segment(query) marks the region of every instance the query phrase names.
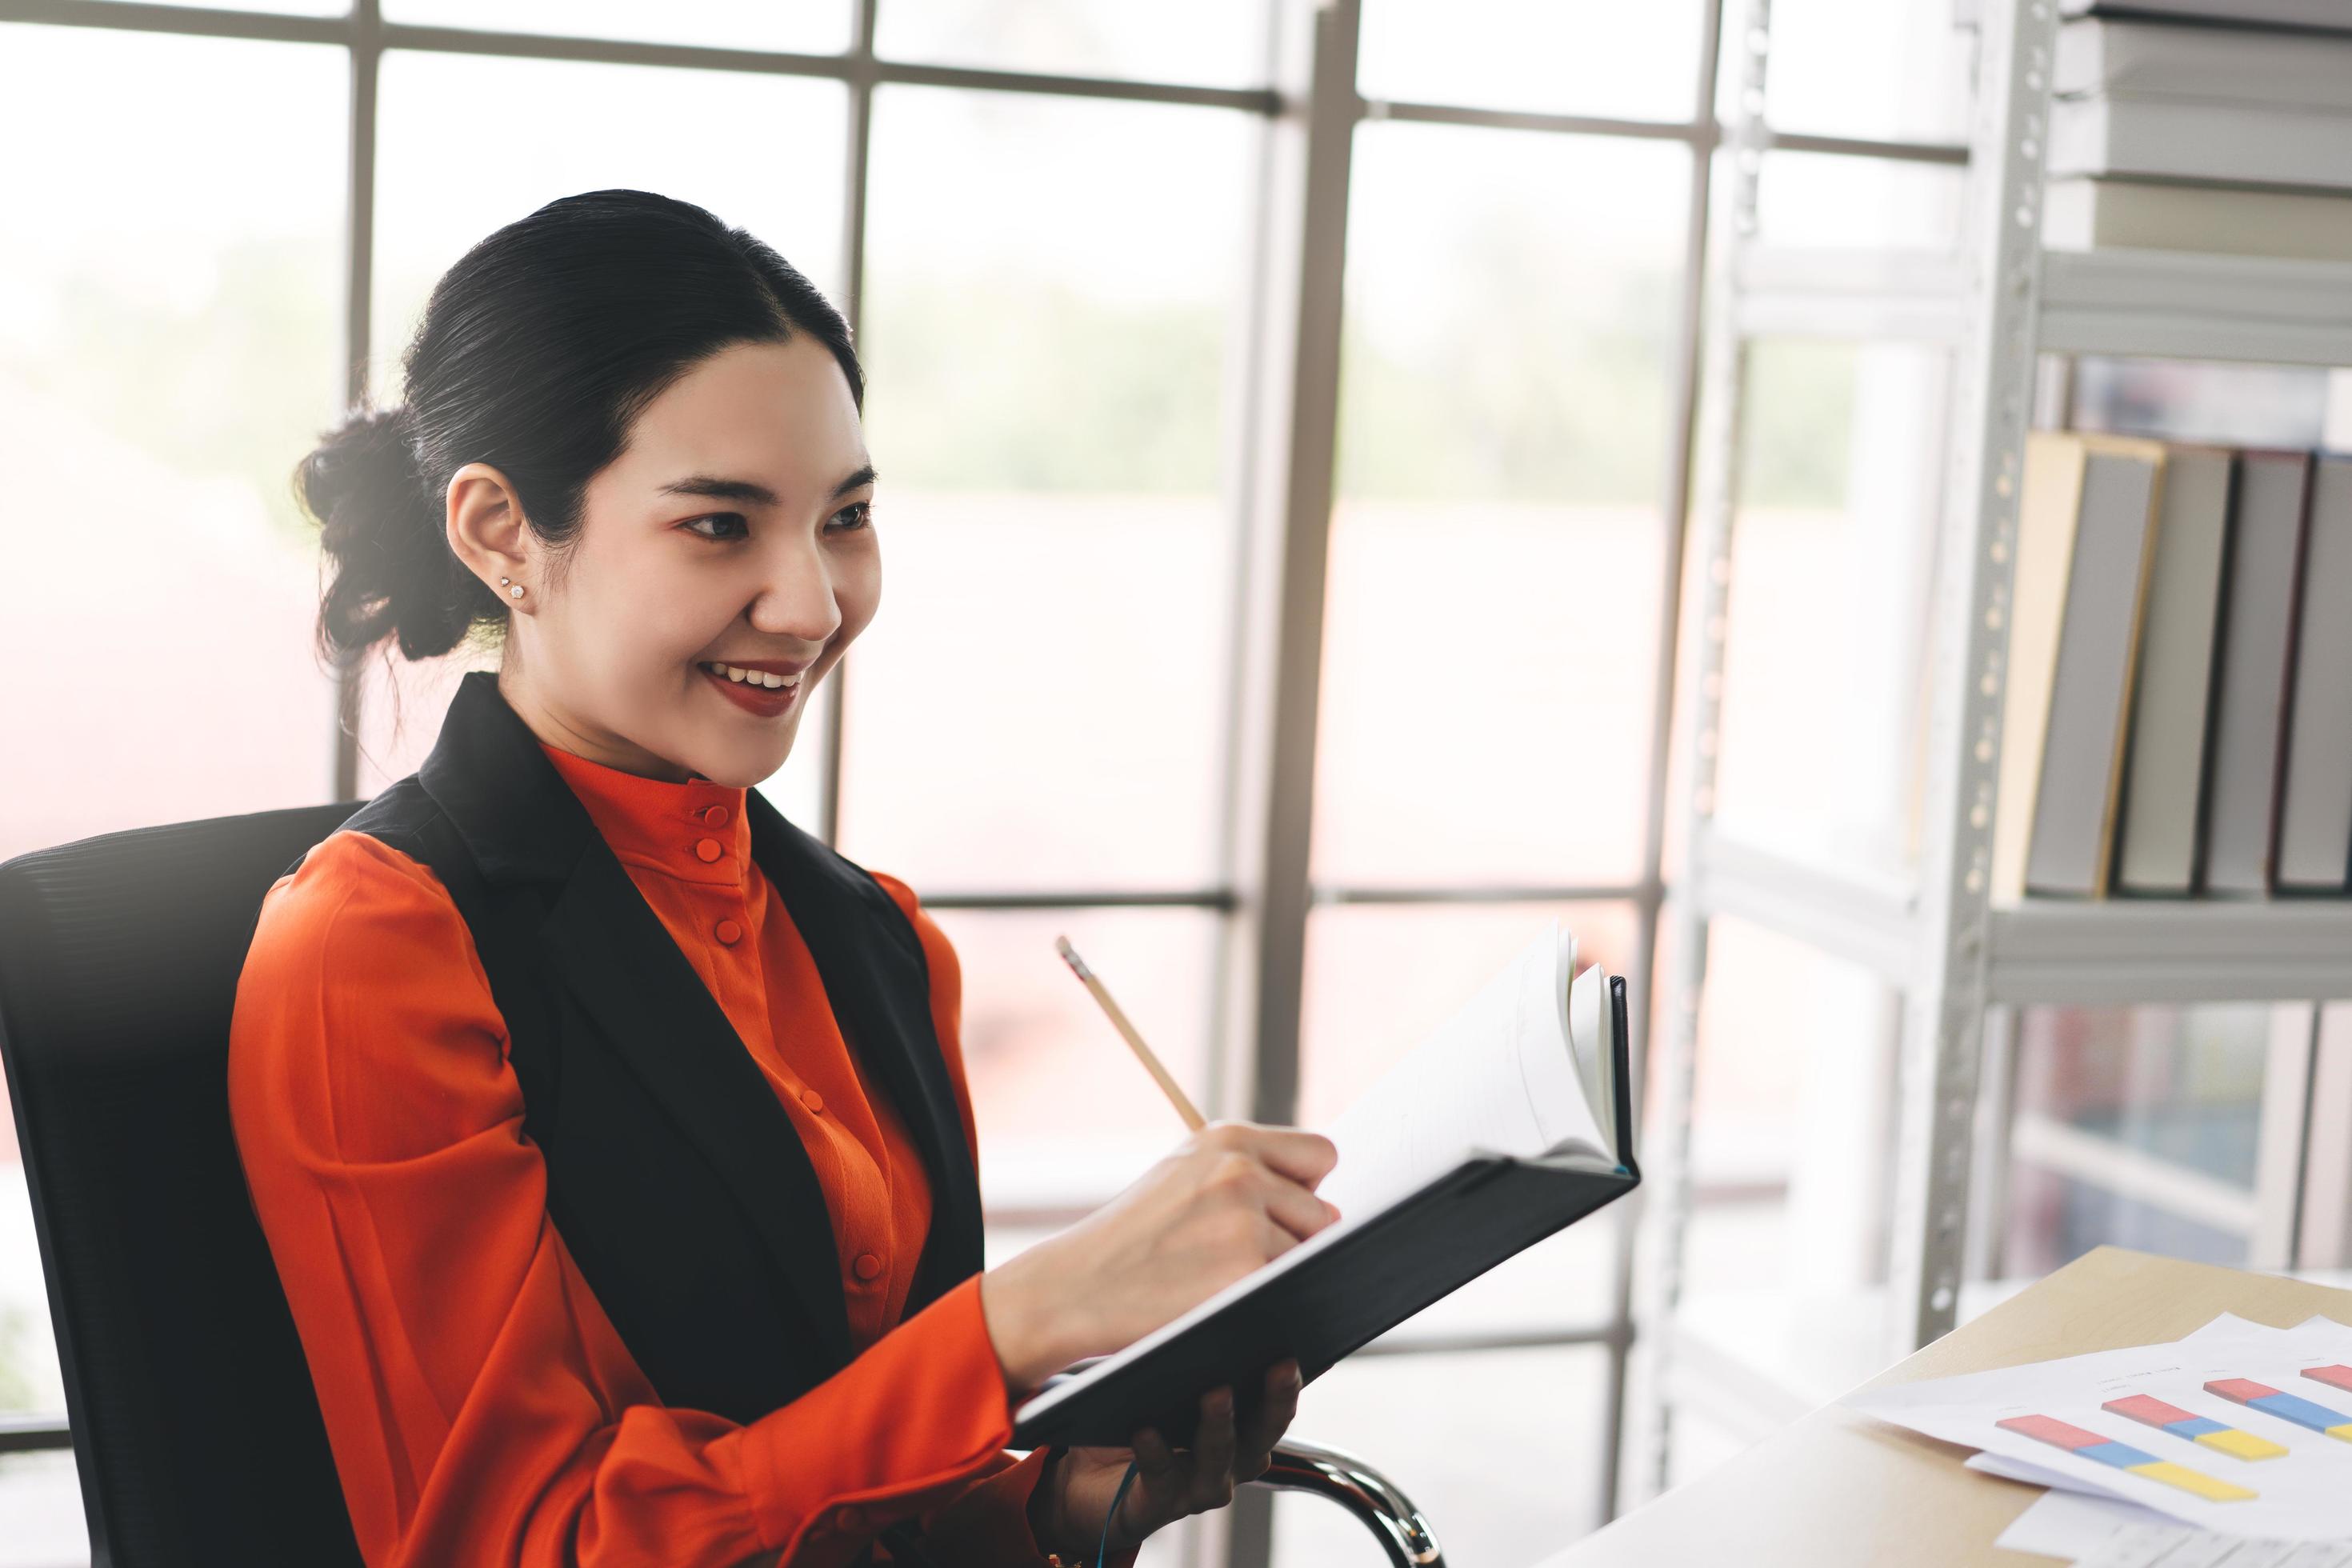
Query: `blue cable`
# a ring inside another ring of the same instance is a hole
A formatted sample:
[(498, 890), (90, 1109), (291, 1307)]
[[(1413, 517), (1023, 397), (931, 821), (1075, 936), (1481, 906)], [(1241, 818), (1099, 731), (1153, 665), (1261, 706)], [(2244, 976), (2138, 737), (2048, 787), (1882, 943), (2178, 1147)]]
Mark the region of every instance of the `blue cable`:
[(1095, 1568), (1107, 1568), (1108, 1542), (1112, 1521), (1116, 1517), (1129, 1488), (1138, 1474), (1138, 1462), (1131, 1459), (1107, 1514), (1103, 1536), (1099, 1544)]

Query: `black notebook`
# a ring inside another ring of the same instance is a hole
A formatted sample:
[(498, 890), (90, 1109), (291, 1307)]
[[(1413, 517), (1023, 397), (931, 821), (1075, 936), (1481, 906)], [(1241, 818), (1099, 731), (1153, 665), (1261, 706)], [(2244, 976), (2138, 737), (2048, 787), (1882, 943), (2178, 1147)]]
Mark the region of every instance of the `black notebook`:
[(1633, 1156), (1624, 981), (1594, 964), (1577, 975), (1575, 935), (1555, 920), (1459, 1010), (1322, 1131), (1339, 1146), (1339, 1162), (1316, 1190), (1340, 1208), (1341, 1218), (1118, 1352), (1058, 1373), (1014, 1411), (1013, 1448), (1057, 1445), (1128, 1446), (1136, 1428), (1153, 1426), (1175, 1447), (1190, 1444), (1202, 1394), (1226, 1384), (1246, 1411), (1270, 1366), (1294, 1354), (1309, 1383), (1357, 1349), (1498, 1264), (1634, 1188), (1640, 1178)]

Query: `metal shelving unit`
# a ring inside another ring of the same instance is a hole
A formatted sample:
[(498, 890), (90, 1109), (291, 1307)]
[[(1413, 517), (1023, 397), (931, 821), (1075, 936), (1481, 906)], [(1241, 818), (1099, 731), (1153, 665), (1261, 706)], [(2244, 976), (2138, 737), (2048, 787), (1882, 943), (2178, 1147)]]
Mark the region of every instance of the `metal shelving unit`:
[[(2054, 0), (1987, 0), (1975, 7), (1979, 50), (1966, 214), (1955, 251), (1796, 251), (1757, 241), (1757, 176), (1774, 137), (1763, 121), (1771, 0), (1750, 0), (1739, 39), (1741, 93), (1727, 142), (1734, 161), (1733, 223), (1711, 262), (1693, 540), (1696, 585), (1682, 627), (1679, 753), (1689, 764), (1675, 802), (1685, 868), (1670, 898), (1675, 964), (1664, 978), (1637, 1281), (1642, 1399), (1626, 1469), (1630, 1502), (1664, 1487), (1674, 1407), (1700, 1399), (1726, 1429), (1749, 1436), (1813, 1407), (2014, 1288), (1965, 1277), (1975, 1148), (1989, 1121), (1979, 1106), (1979, 1065), (2005, 1059), (1986, 1048), (1989, 1013), (2021, 1004), (2296, 1000), (2352, 996), (2352, 901), (2030, 900), (1996, 908), (1989, 896), (2010, 599), (2024, 446), (2042, 354), (2085, 354), (2352, 365), (2352, 266), (2157, 252), (2045, 253), (2040, 244), (2042, 156), (2058, 11)], [(1952, 355), (1953, 390), (1928, 648), (1930, 686), (1916, 876), (1826, 861), (1746, 839), (1713, 820), (1744, 390), (1750, 342), (1781, 336), (1939, 344)], [(1694, 1064), (1710, 920), (1729, 915), (1801, 940), (1877, 977), (1902, 996), (1888, 1283), (1832, 1310), (1813, 1303), (1799, 1321), (1761, 1293), (1685, 1301), (1681, 1277), (1689, 1218)], [(2309, 1095), (2310, 1040), (2293, 1076), (2290, 1098)], [(2288, 1108), (2308, 1151), (2306, 1099)]]

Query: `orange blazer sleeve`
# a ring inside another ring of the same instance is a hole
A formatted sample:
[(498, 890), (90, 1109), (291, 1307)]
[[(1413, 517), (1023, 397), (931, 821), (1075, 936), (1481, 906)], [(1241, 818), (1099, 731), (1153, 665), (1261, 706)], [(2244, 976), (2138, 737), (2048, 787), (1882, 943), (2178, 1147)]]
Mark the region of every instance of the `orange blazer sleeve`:
[[(464, 921), (429, 868), (362, 833), (334, 833), (270, 889), (236, 993), (227, 1074), (232, 1123), (249, 1188), (304, 1347), (358, 1540), (371, 1568), (459, 1563), (538, 1568), (717, 1568), (751, 1560), (814, 1568), (848, 1563), (878, 1530), (903, 1517), (929, 1518), (970, 1544), (969, 1561), (1036, 1565), (1044, 1561), (1019, 1512), (1042, 1458), (1010, 1462), (1011, 1402), (971, 1277), (892, 1329), (841, 1372), (787, 1405), (741, 1426), (710, 1412), (664, 1406), (604, 1316), (545, 1212), (545, 1167), (522, 1131), (523, 1103), (499, 1015)], [(972, 1130), (953, 1023), (960, 977), (943, 936), (923, 917), (943, 1043)]]

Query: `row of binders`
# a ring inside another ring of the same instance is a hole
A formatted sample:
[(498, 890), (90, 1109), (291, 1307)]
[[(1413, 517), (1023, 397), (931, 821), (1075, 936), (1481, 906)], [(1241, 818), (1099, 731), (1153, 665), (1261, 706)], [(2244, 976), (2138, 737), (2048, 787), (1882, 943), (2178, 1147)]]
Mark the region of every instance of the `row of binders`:
[(2031, 434), (2016, 541), (1992, 871), (1994, 897), (2342, 894), (2352, 889), (2352, 456), (2213, 447), (2074, 432)]
[(2043, 243), (2062, 251), (2120, 247), (2352, 261), (2352, 6), (2342, 0), (2133, 0), (2128, 6), (2066, 0), (2053, 69)]

